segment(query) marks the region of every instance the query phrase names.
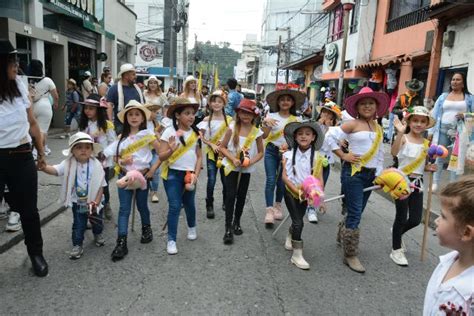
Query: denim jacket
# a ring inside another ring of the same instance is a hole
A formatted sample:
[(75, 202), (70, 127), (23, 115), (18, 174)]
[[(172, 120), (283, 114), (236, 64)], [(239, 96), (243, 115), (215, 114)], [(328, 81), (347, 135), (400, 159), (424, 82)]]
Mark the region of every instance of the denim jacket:
[[(435, 104), (431, 114), (433, 118), (435, 118), (436, 122), (435, 126), (430, 129), (429, 132), (430, 135), (433, 135), (433, 139), (432, 143), (437, 145), (441, 126), (441, 120), (443, 113), (443, 105), (449, 93), (446, 92), (439, 96)], [(474, 100), (473, 95), (469, 94), (465, 94), (465, 100), (467, 107), (467, 113), (473, 113), (473, 106)]]

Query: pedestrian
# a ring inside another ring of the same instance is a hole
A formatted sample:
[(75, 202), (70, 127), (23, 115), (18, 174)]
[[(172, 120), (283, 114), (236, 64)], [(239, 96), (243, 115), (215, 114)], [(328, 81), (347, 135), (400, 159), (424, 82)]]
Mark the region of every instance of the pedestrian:
[[(432, 115), (436, 121), (436, 125), (429, 132), (432, 137), (432, 143), (445, 146), (451, 151), (454, 144), (458, 127), (457, 126), (459, 121), (463, 120), (466, 113), (472, 113), (474, 110), (474, 98), (467, 88), (466, 83), (466, 75), (463, 73), (455, 72), (451, 79), (449, 91), (439, 96), (432, 111)], [(434, 174), (433, 191), (437, 191), (440, 182), (444, 164), (446, 160), (438, 157), (435, 162), (438, 166), (437, 170)], [(452, 182), (456, 180), (457, 176), (455, 171), (449, 171), (449, 181)]]
[(242, 99), (243, 99), (241, 94), (240, 93), (236, 91), (237, 84), (237, 80), (233, 78), (231, 78), (227, 80), (227, 85), (229, 89), (228, 98), (228, 102), (226, 105), (225, 109), (226, 115), (233, 117), (235, 116), (235, 110), (239, 105)]
[(21, 224), (25, 238), (24, 242), (26, 246), (28, 255), (31, 261), (35, 275), (42, 277), (48, 275), (48, 265), (43, 256), (43, 242), (37, 204), (38, 185), (37, 172), (31, 149), (32, 136), (37, 152), (37, 167), (42, 168), (45, 164), (42, 136), (39, 126), (34, 116), (27, 89), (18, 76), (18, 61), (17, 52), (8, 40), (0, 38), (0, 187), (7, 186), (11, 195), (12, 208), (20, 213)]
[(112, 74), (109, 72), (103, 72), (101, 76), (101, 82), (98, 87), (98, 94), (102, 97), (106, 97), (107, 93), (109, 89), (112, 85)]
[(188, 229), (187, 240), (194, 240), (197, 238), (195, 196), (196, 192), (195, 187), (201, 170), (202, 160), (201, 142), (199, 139), (199, 131), (194, 124), (196, 112), (199, 106), (197, 103), (190, 103), (189, 99), (180, 97), (179, 96), (169, 108), (167, 112), (167, 116), (172, 119), (172, 126), (166, 128), (161, 137), (160, 142), (159, 158), (163, 162), (161, 175), (168, 200), (168, 232), (167, 253), (172, 256), (178, 252), (176, 243), (177, 237), (178, 222), (181, 208), (184, 207)]
[(196, 114), (196, 118), (195, 125), (199, 124), (202, 120), (204, 117), (204, 112), (202, 109), (203, 104), (202, 100), (202, 96), (200, 92), (199, 90), (198, 92), (197, 80), (196, 78), (192, 76), (188, 76), (185, 80), (183, 84), (183, 91), (180, 95), (181, 98), (187, 98), (190, 102), (191, 103), (195, 103), (199, 105), (198, 110)]
[[(161, 87), (162, 81), (155, 76), (151, 76), (144, 81), (145, 87), (146, 89), (143, 94), (146, 104), (154, 104), (162, 107), (169, 102), (163, 93)], [(156, 113), (159, 114), (157, 118), (161, 121), (161, 113)]]
[[(79, 131), (83, 132), (91, 136), (95, 143), (100, 144), (103, 149), (107, 148), (111, 144), (116, 141), (117, 137), (115, 131), (113, 123), (107, 119), (107, 102), (97, 94), (90, 94), (88, 99), (83, 102), (79, 123)], [(109, 220), (112, 218), (112, 210), (110, 206), (109, 176), (110, 170), (114, 165), (112, 157), (105, 157), (102, 152), (97, 157), (101, 162), (104, 172), (107, 185), (103, 187), (104, 201), (104, 217)]]
[[(138, 102), (134, 100), (130, 100), (128, 104), (117, 114), (117, 117), (123, 125), (123, 131), (118, 140), (108, 146), (104, 153), (106, 157), (113, 156), (116, 163), (116, 171), (118, 171), (118, 179), (124, 177), (126, 173), (133, 170), (142, 173), (146, 179), (152, 178), (154, 173), (157, 168), (157, 164), (151, 165), (152, 155), (151, 147), (158, 151), (159, 144), (154, 133), (145, 127), (150, 116), (150, 112)], [(128, 254), (127, 239), (129, 218), (132, 210), (133, 196), (135, 196), (137, 208), (140, 214), (142, 226), (142, 233), (140, 241), (142, 244), (149, 243), (153, 240), (150, 217), (150, 212), (148, 206), (148, 186), (144, 189), (129, 190), (118, 187), (118, 193), (120, 205), (118, 219), (118, 236), (116, 246), (111, 254), (111, 258), (114, 262), (122, 259)]]
[[(301, 237), (304, 224), (303, 219), (309, 202), (301, 199), (301, 186), (307, 177), (312, 176), (319, 179), (323, 184), (323, 162), (324, 156), (318, 152), (322, 145), (324, 140), (324, 133), (319, 124), (313, 121), (287, 123), (284, 129), (284, 136), (288, 145), (291, 150), (287, 151), (283, 154), (283, 180), (286, 187), (285, 194), (285, 203), (288, 209), (292, 222), (285, 243), (285, 249), (294, 251), (290, 261), (301, 269), (307, 270), (310, 266), (303, 257), (303, 242)], [(325, 206), (323, 202), (321, 209), (325, 212)]]
[(226, 191), (227, 189), (225, 204), (225, 234), (223, 238), (224, 244), (233, 244), (233, 235), (239, 235), (243, 234), (240, 221), (242, 216), (248, 190), (251, 174), (256, 171), (256, 163), (262, 159), (264, 150), (263, 143), (263, 132), (255, 126), (255, 121), (259, 114), (255, 101), (248, 99), (242, 99), (236, 111), (235, 122), (231, 124), (231, 128), (226, 133), (221, 145), (221, 152), (225, 157), (222, 162), (226, 178)]
[(427, 129), (433, 127), (435, 123), (434, 119), (429, 115), (429, 111), (424, 106), (415, 106), (406, 115), (403, 123), (396, 116), (394, 120), (394, 125), (397, 131), (397, 134), (391, 150), (392, 155), (398, 157), (399, 163), (399, 169), (408, 176), (412, 187), (412, 191), (408, 198), (403, 200), (397, 199), (395, 203), (396, 214), (392, 229), (392, 249), (390, 257), (397, 265), (403, 266), (407, 266), (408, 262), (405, 253), (405, 248), (402, 242), (402, 236), (408, 231), (419, 225), (421, 221), (423, 210), (423, 177), (424, 171), (435, 171), (436, 165), (427, 164), (427, 154), (429, 146), (429, 140), (424, 138), (424, 134)]
[[(382, 92), (376, 92), (365, 86), (356, 94), (349, 97), (345, 100), (345, 107), (349, 115), (355, 118), (328, 132), (326, 136), (333, 152), (343, 160), (341, 173), (342, 187), (345, 197), (345, 202), (347, 209), (347, 214), (339, 226), (338, 241), (342, 241), (344, 253), (344, 263), (348, 265), (350, 269), (360, 273), (366, 272), (357, 256), (358, 252), (360, 232), (359, 226), (364, 209), (370, 196), (371, 192), (363, 192), (364, 188), (371, 186), (376, 176), (380, 174), (383, 168), (383, 128), (374, 120), (378, 117), (382, 117), (388, 109), (389, 103), (389, 96)], [(345, 153), (341, 150), (339, 141), (347, 138), (349, 145), (349, 152)]]
[(78, 132), (69, 139), (69, 147), (62, 152), (67, 158), (57, 165), (47, 165), (41, 170), (47, 174), (62, 177), (62, 184), (60, 198), (60, 203), (66, 207), (71, 207), (73, 215), (72, 236), (72, 241), (73, 247), (68, 257), (73, 260), (81, 258), (83, 253), (83, 248), (84, 234), (86, 230), (88, 221), (91, 223), (94, 237), (94, 242), (97, 247), (102, 247), (105, 243), (102, 233), (103, 231), (103, 207), (102, 203), (103, 193), (103, 188), (107, 186), (104, 173), (101, 162), (96, 157), (102, 150), (100, 144), (94, 142), (93, 138), (87, 134), (82, 132)]
[(89, 95), (89, 94), (93, 93), (92, 77), (92, 73), (89, 71), (85, 71), (84, 74), (84, 78), (81, 84), (81, 90), (83, 97), (84, 101)]
[(170, 101), (171, 98), (175, 98), (176, 96), (176, 91), (174, 86), (170, 86), (168, 89), (167, 94), (166, 92), (166, 96), (168, 99), (169, 103), (171, 103)]
[(70, 78), (67, 83), (66, 102), (62, 109), (64, 111), (66, 111), (64, 123), (65, 123), (64, 131), (66, 135), (60, 137), (63, 139), (70, 136), (72, 120), (75, 119), (79, 121), (81, 111), (80, 98), (79, 92), (77, 90), (77, 84), (74, 79)]
[(92, 93), (94, 94), (98, 94), (98, 87), (99, 83), (97, 77), (96, 79), (95, 77), (91, 79), (92, 89)]
[(197, 125), (202, 134), (202, 140), (206, 145), (207, 180), (206, 201), (206, 214), (207, 218), (211, 219), (215, 217), (214, 208), (214, 190), (218, 172), (219, 172), (222, 184), (223, 208), (225, 211), (225, 201), (226, 193), (224, 169), (220, 168), (222, 164), (222, 155), (220, 152), (220, 146), (232, 120), (232, 118), (225, 115), (224, 107), (227, 102), (225, 93), (221, 90), (216, 90), (211, 95), (209, 101), (209, 115), (204, 118), (204, 120)]
[[(145, 106), (150, 112), (150, 118), (147, 122), (147, 129), (154, 132), (157, 139), (160, 139), (161, 135), (160, 131), (162, 130), (161, 121), (161, 106), (156, 104), (152, 104), (146, 103)], [(161, 171), (159, 167), (161, 165), (161, 161), (158, 162), (158, 167), (155, 171), (149, 185), (151, 196), (151, 203), (158, 203), (159, 201), (158, 192), (160, 176)], [(151, 164), (154, 165), (159, 159), (158, 152), (153, 149), (152, 152), (152, 159)]]
[(300, 121), (301, 119), (297, 117), (297, 113), (305, 101), (305, 95), (299, 91), (288, 89), (277, 90), (267, 95), (266, 100), (270, 107), (270, 112), (264, 119), (262, 123), (262, 127), (265, 151), (264, 158), (265, 172), (266, 176), (265, 191), (266, 212), (264, 220), (265, 225), (269, 228), (273, 227), (274, 220), (281, 220), (283, 216), (281, 203), (283, 199), (285, 189), (282, 179), (282, 169), (281, 165), (282, 155), (288, 148), (284, 138), (283, 131), (285, 126), (292, 122)]
[(436, 231), (440, 245), (454, 250), (440, 257), (440, 262), (434, 271), (427, 286), (424, 302), (423, 315), (427, 316), (444, 314), (449, 315), (472, 315), (474, 299), (474, 195), (474, 176), (470, 175), (462, 178), (457, 181), (448, 185), (440, 191), (441, 214), (436, 220)]

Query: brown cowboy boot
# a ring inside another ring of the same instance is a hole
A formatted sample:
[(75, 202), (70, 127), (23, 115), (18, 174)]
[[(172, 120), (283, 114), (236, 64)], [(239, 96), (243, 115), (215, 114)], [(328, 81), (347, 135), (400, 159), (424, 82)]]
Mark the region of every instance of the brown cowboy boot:
[(362, 265), (357, 256), (358, 252), (359, 238), (360, 233), (359, 229), (348, 229), (343, 226), (342, 233), (342, 241), (344, 253), (344, 263), (349, 266), (350, 269), (356, 272), (360, 273), (364, 273), (365, 269)]

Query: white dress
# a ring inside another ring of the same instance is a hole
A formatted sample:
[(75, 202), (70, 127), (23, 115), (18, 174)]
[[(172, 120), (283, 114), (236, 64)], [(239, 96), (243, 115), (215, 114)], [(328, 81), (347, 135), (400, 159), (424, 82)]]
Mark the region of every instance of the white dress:
[(34, 97), (33, 112), (42, 133), (47, 133), (49, 129), (51, 122), (53, 114), (52, 105), (49, 98), (50, 94), (50, 91), (56, 89), (54, 82), (48, 77), (44, 77), (44, 78), (35, 84), (35, 88), (36, 92)]

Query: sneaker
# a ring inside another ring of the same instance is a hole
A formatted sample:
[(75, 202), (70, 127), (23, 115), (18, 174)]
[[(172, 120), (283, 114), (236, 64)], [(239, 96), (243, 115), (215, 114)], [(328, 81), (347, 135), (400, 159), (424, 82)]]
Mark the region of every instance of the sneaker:
[(393, 250), (391, 251), (390, 257), (397, 265), (402, 266), (408, 266), (408, 262), (406, 257), (403, 251), (403, 249), (399, 248), (401, 249)]
[(188, 227), (188, 231), (187, 238), (189, 240), (196, 240), (197, 238), (197, 231), (196, 227)]
[(82, 246), (73, 246), (73, 247), (70, 253), (69, 257), (71, 260), (75, 260), (81, 258), (82, 254), (83, 254), (83, 250)]
[(167, 252), (169, 255), (173, 255), (178, 253), (177, 247), (176, 246), (176, 242), (171, 240), (169, 242), (168, 240), (167, 247)]
[(45, 155), (48, 156), (51, 154), (51, 149), (46, 145), (45, 144), (44, 151)]
[(6, 231), (13, 232), (19, 231), (21, 228), (20, 218), (20, 214), (16, 212), (12, 211), (11, 210), (9, 217), (8, 222), (6, 226)]
[(105, 245), (105, 240), (102, 234), (96, 234), (98, 235), (94, 235), (94, 242), (97, 247), (101, 247)]
[(316, 209), (313, 207), (311, 206), (307, 208), (307, 214), (308, 220), (310, 223), (314, 223), (316, 224), (318, 223), (318, 219)]
[(151, 199), (152, 204), (153, 203), (157, 203), (159, 202), (159, 198), (157, 192), (155, 192), (157, 191), (153, 192)]

